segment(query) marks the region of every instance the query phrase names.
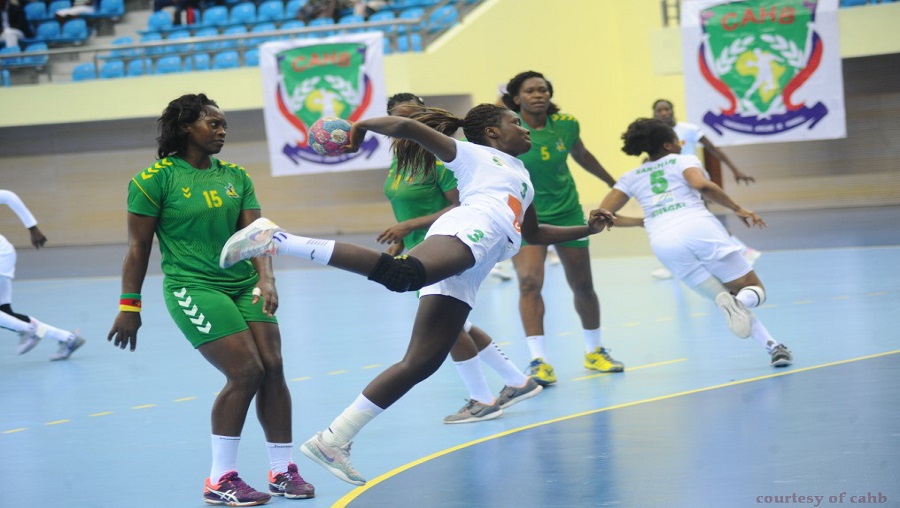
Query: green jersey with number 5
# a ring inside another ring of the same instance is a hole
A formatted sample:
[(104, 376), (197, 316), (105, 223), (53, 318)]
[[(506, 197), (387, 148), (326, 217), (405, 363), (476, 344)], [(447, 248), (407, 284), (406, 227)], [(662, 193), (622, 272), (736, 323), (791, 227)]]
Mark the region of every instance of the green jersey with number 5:
[(535, 192), (534, 205), (540, 223), (551, 223), (560, 218), (568, 216), (574, 210), (582, 210), (574, 180), (567, 163), (569, 154), (574, 144), (580, 137), (580, 128), (578, 120), (570, 115), (558, 113), (548, 116), (546, 126), (536, 130), (523, 121), (522, 125), (530, 131), (532, 144), (530, 151), (518, 157), (524, 164), (529, 173)]

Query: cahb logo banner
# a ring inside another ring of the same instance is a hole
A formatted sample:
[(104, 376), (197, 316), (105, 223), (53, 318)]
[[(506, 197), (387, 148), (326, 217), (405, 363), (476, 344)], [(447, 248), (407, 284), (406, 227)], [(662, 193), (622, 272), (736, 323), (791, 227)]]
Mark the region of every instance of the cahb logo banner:
[(264, 117), (273, 176), (278, 176), (367, 169), (386, 168), (390, 165), (390, 144), (385, 138), (369, 134), (358, 152), (334, 157), (326, 157), (318, 154), (309, 145), (309, 128), (319, 117), (330, 116), (342, 118), (353, 122), (370, 117), (386, 115), (382, 65), (383, 57), (382, 33), (377, 32), (313, 39), (302, 39), (266, 43), (260, 46), (260, 62), (264, 94)]
[(682, 3), (681, 19), (688, 120), (706, 126), (705, 133), (716, 144), (727, 145), (837, 138), (847, 137), (837, 18), (837, 0), (689, 0)]

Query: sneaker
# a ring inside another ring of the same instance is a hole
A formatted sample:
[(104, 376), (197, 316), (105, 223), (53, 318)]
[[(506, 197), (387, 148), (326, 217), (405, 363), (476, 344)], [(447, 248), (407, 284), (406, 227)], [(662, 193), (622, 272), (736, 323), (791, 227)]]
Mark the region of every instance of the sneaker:
[(673, 277), (672, 273), (665, 267), (661, 267), (656, 269), (651, 272), (651, 276), (656, 279), (665, 280), (672, 279)]
[(59, 342), (59, 348), (55, 354), (50, 357), (51, 361), (67, 360), (71, 355), (71, 354), (85, 344), (86, 340), (78, 335), (76, 335), (64, 342)]
[(296, 464), (292, 463), (288, 465), (287, 472), (274, 475), (270, 470), (269, 475), (269, 494), (273, 496), (283, 496), (289, 499), (303, 499), (315, 497), (315, 489), (313, 485), (305, 481), (299, 473)]
[(771, 353), (771, 366), (776, 367), (783, 367), (791, 365), (793, 361), (792, 352), (784, 344), (779, 344), (772, 349)]
[(624, 371), (624, 364), (611, 358), (607, 349), (599, 346), (595, 351), (585, 354), (584, 365), (585, 368), (602, 372), (612, 373)]
[(557, 380), (553, 367), (549, 363), (544, 362), (542, 358), (536, 358), (531, 361), (526, 371), (526, 375), (535, 380), (540, 386), (547, 386), (556, 382)]
[(40, 341), (42, 337), (38, 333), (38, 326), (35, 321), (32, 319), (28, 330), (19, 333), (19, 340), (17, 354), (21, 355), (26, 353), (33, 349)]
[(724, 312), (730, 328), (735, 335), (740, 338), (746, 338), (750, 336), (751, 332), (751, 314), (742, 303), (737, 300), (734, 296), (727, 292), (721, 292), (716, 297), (715, 302), (718, 307)]
[(749, 247), (743, 251), (742, 255), (749, 264), (753, 266), (757, 260), (761, 257), (762, 253), (755, 249)]
[(499, 263), (494, 265), (490, 272), (490, 275), (502, 281), (510, 281), (513, 277), (501, 263)]
[(208, 504), (214, 505), (237, 506), (252, 506), (265, 504), (271, 499), (271, 495), (257, 491), (245, 483), (238, 475), (237, 471), (230, 471), (223, 475), (219, 480), (218, 484), (214, 485), (210, 482), (209, 478), (206, 479), (204, 489), (204, 501)]
[(458, 412), (448, 416), (443, 419), (445, 424), (454, 424), (469, 423), (494, 419), (502, 415), (502, 411), (499, 404), (499, 399), (495, 400), (494, 404), (488, 405), (472, 399), (470, 399)]
[(519, 402), (533, 397), (537, 395), (542, 391), (543, 387), (536, 382), (534, 378), (528, 377), (526, 383), (521, 387), (516, 387), (504, 386), (499, 395), (497, 401), (501, 409), (505, 409)]
[(222, 268), (227, 268), (242, 260), (264, 256), (273, 256), (277, 251), (277, 244), (272, 241), (273, 234), (282, 230), (273, 222), (265, 218), (259, 218), (246, 227), (233, 234), (227, 241), (222, 249), (219, 263)]
[(352, 465), (349, 459), (351, 443), (341, 447), (328, 445), (323, 442), (321, 432), (318, 432), (301, 446), (301, 451), (308, 457), (322, 466), (328, 471), (343, 481), (356, 485), (363, 485), (367, 482)]

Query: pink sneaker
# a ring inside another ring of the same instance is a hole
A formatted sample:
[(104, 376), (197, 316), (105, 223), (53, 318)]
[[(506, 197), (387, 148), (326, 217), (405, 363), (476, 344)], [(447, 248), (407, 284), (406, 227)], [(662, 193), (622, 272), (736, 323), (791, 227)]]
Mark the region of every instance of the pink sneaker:
[(288, 465), (287, 472), (274, 475), (270, 470), (269, 475), (269, 493), (273, 496), (283, 496), (290, 499), (303, 499), (315, 497), (315, 489), (313, 485), (305, 481), (299, 473), (296, 464), (292, 463)]
[(204, 501), (208, 504), (214, 505), (237, 506), (252, 506), (265, 504), (271, 499), (271, 495), (257, 491), (244, 482), (238, 475), (237, 471), (229, 471), (220, 478), (218, 484), (213, 485), (207, 477), (204, 488)]

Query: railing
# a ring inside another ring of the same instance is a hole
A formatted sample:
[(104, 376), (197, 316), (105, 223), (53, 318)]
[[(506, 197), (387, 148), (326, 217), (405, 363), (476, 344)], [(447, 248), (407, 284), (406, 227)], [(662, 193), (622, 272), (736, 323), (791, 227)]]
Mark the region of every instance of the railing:
[(680, 17), (680, 0), (661, 0), (661, 5), (662, 23), (663, 27), (668, 27), (670, 24), (678, 26)]

